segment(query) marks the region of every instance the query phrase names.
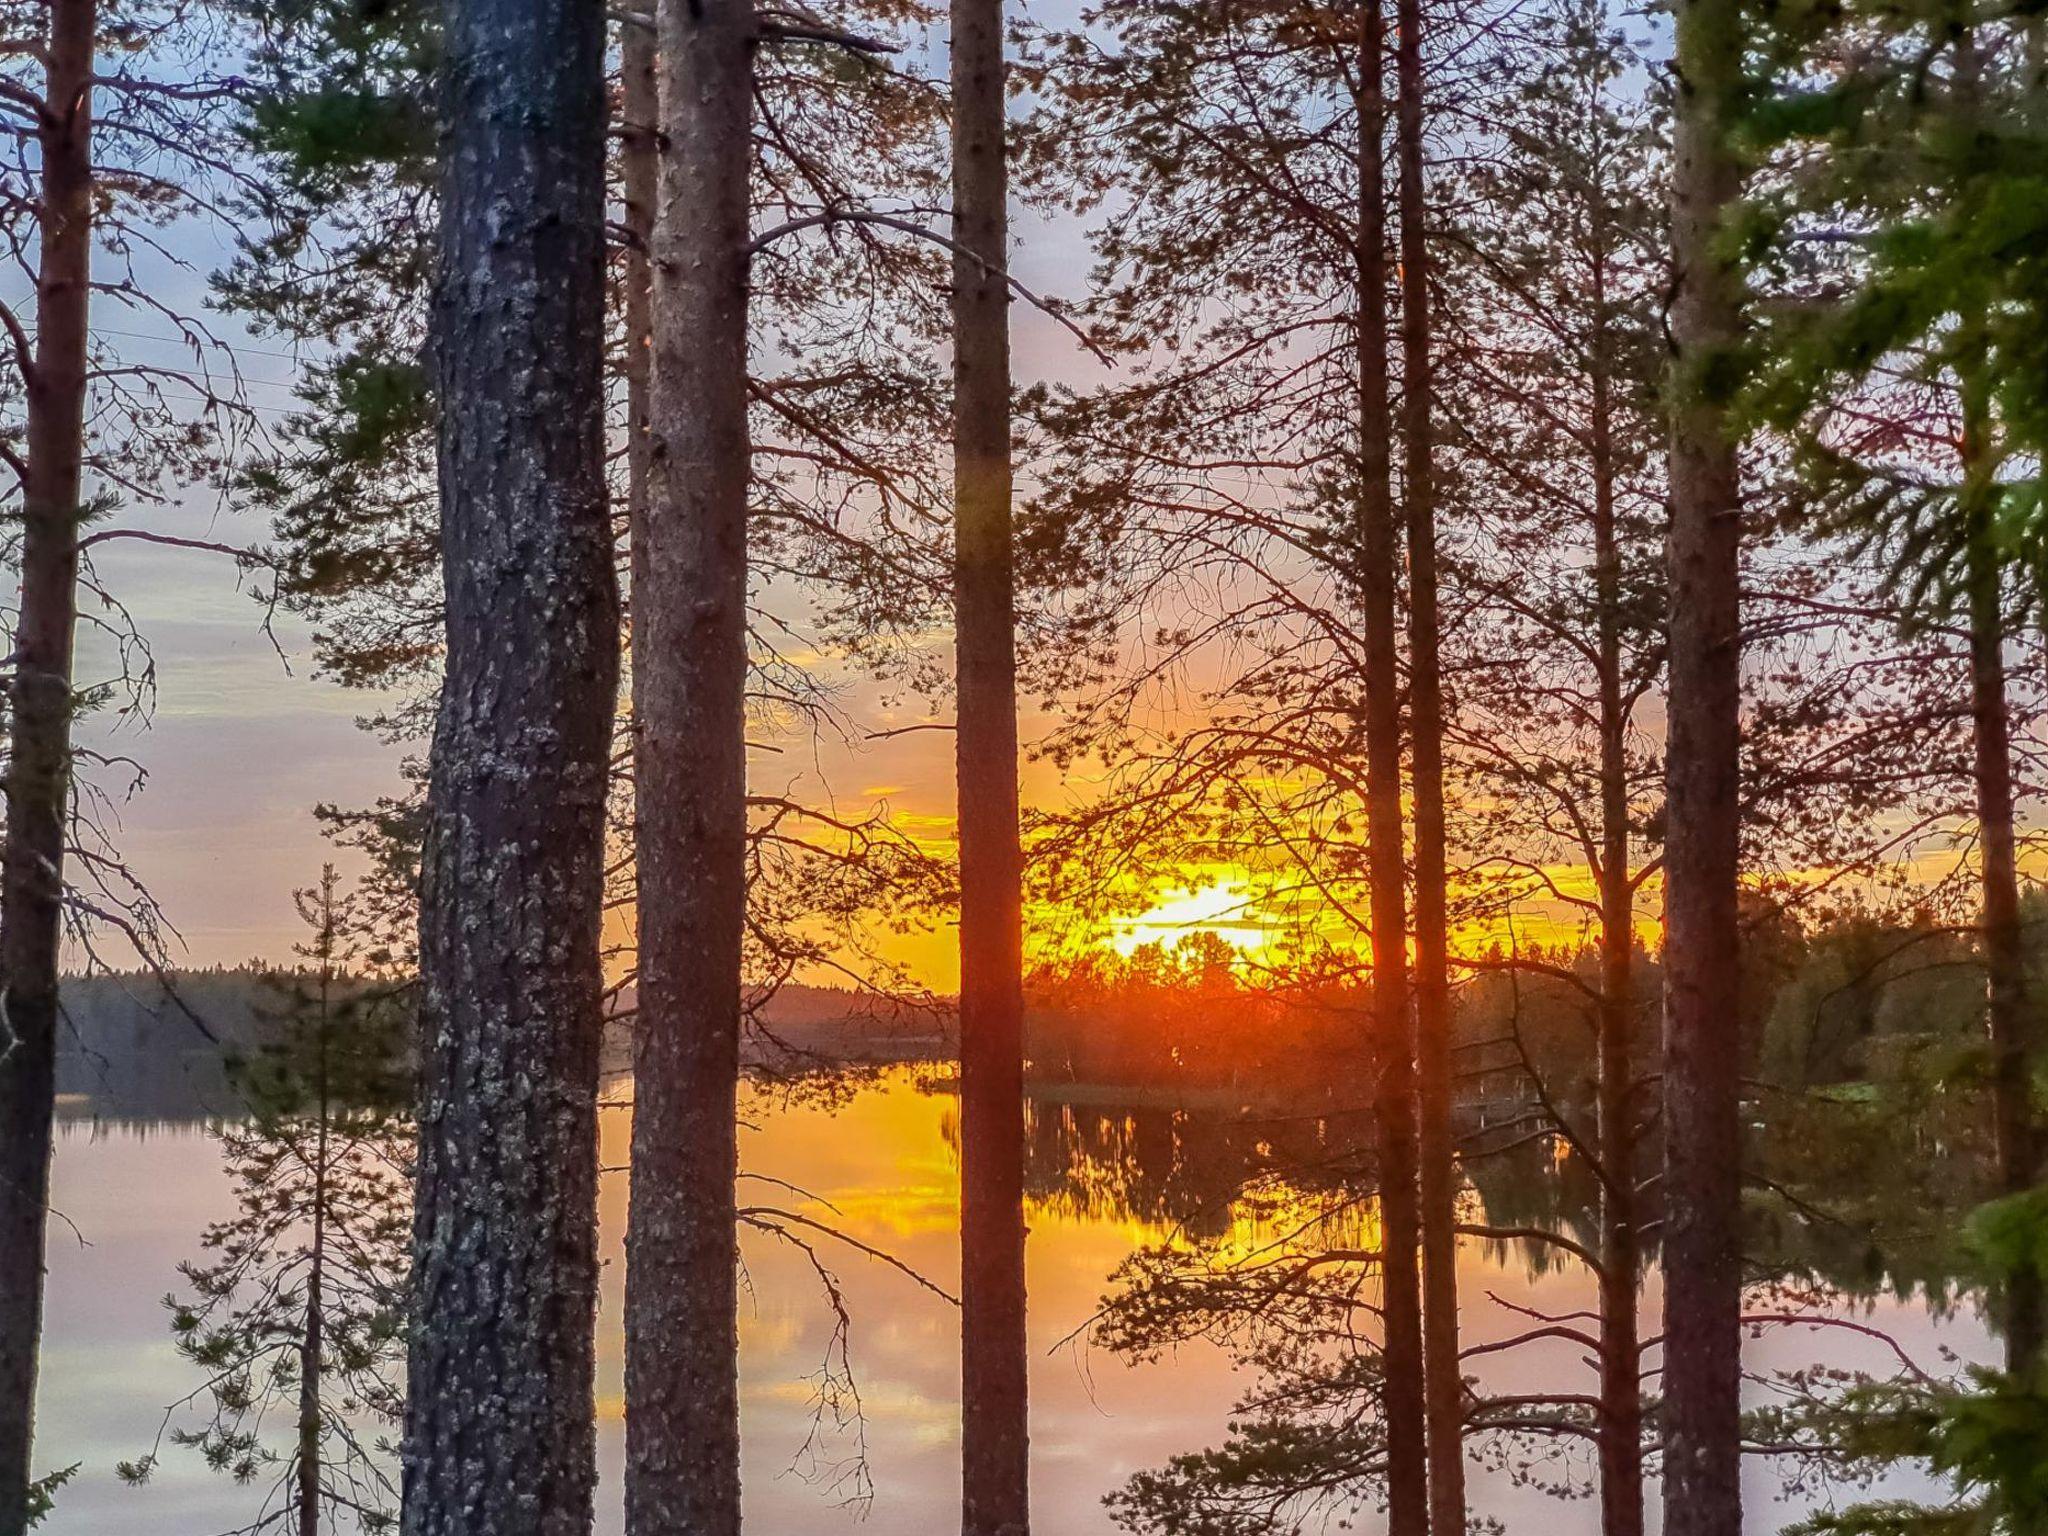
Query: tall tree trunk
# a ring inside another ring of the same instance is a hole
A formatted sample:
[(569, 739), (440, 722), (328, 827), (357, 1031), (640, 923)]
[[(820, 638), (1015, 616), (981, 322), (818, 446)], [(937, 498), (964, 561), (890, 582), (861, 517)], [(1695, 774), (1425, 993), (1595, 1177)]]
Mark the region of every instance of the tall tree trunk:
[(641, 564), (646, 542), (646, 520), (653, 445), (651, 418), (652, 247), (659, 176), (659, 101), (656, 42), (652, 25), (630, 20), (621, 24), (621, 167), (623, 222), (628, 240), (624, 266), (623, 324), (625, 336), (624, 370), (627, 384), (627, 507), (632, 568), (627, 605), (645, 580)]
[[(2036, 1187), (2040, 1149), (2031, 1095), (2032, 1027), (2019, 908), (2010, 727), (2003, 648), (2005, 632), (2000, 571), (1990, 522), (1995, 462), (1991, 449), (1989, 401), (1981, 367), (1968, 368), (1963, 383), (1963, 488), (1975, 792), (1980, 854), (1981, 938), (1986, 971), (1997, 1186), (2003, 1195), (2022, 1194)], [(2028, 1377), (2040, 1368), (2043, 1343), (2042, 1275), (2029, 1267), (2009, 1276), (2002, 1303), (2007, 1371)]]
[(1378, 1074), (1375, 1113), (1378, 1121), (1384, 1326), (1382, 1400), (1386, 1423), (1390, 1536), (1421, 1536), (1429, 1523), (1421, 1290), (1418, 1269), (1418, 1179), (1414, 1089), (1415, 1035), (1408, 1005), (1405, 866), (1401, 792), (1401, 735), (1396, 598), (1399, 536), (1391, 485), (1392, 418), (1387, 389), (1388, 339), (1384, 132), (1386, 117), (1384, 78), (1385, 19), (1379, 0), (1366, 0), (1358, 58), (1357, 379), (1359, 394), (1358, 584), (1363, 615), (1368, 850), (1374, 1033)]
[[(320, 1118), (315, 1147), (314, 1198), (306, 1297), (299, 1347), (300, 1371), (296, 1466), (297, 1536), (319, 1536), (322, 1475), (321, 1443), (324, 1330), (324, 1285), (326, 1258), (331, 1107), (326, 1074), (329, 1019), (329, 976), (322, 974), (318, 1075), (315, 1100)], [(331, 906), (322, 920), (332, 923)]]
[(47, 8), (44, 109), (38, 134), (42, 181), (34, 356), (24, 371), (27, 413), (22, 492), (21, 588), (14, 644), (4, 860), (0, 859), (0, 1160), (0, 1536), (20, 1536), (26, 1525), (43, 1292), (44, 1245), (51, 1151), (63, 872), (70, 801), (73, 653), (84, 453), (92, 239), (92, 90), (96, 25), (94, 0), (54, 0)]
[(747, 402), (750, 119), (757, 29), (751, 0), (663, 0), (658, 12), (659, 91), (664, 141), (653, 241), (651, 455), (644, 537), (636, 553), (633, 625), (639, 965), (626, 1296), (626, 1526), (629, 1536), (737, 1536), (741, 1522), (737, 1361), (737, 1113), (746, 885), (746, 520), (751, 457)]
[[(322, 1327), (321, 1278), (317, 1262), (308, 1280), (307, 1299), (300, 1343), (301, 1371), (297, 1427), (297, 1456), (295, 1465), (297, 1520), (295, 1536), (318, 1536), (320, 1524), (321, 1455), (320, 1416)], [(315, 1247), (323, 1240), (316, 1223)]]
[(604, 92), (602, 10), (570, 0), (447, 0), (442, 212), (434, 351), (440, 407), (440, 487), (447, 622), (446, 672), (432, 758), (422, 896), (422, 1090), (414, 1252), (417, 1318), (410, 1347), (403, 1526), (408, 1536), (584, 1536), (593, 1518), (598, 1063), (604, 815), (617, 684), (618, 606), (603, 475)]
[(1633, 899), (1621, 637), (1621, 565), (1615, 513), (1611, 352), (1605, 305), (1604, 264), (1596, 253), (1594, 283), (1598, 322), (1593, 363), (1592, 441), (1600, 716), (1601, 860), (1599, 875), (1601, 922), (1601, 984), (1598, 1015), (1598, 1128), (1601, 1169), (1600, 1390), (1599, 1450), (1603, 1536), (1641, 1536), (1643, 1529), (1642, 1405), (1637, 1295), (1640, 1262), (1635, 1191)]
[(960, 955), (963, 1536), (1022, 1536), (1029, 1528), (1028, 1364), (1023, 1193), (1022, 944), (1007, 267), (1007, 136), (1001, 0), (952, 0), (953, 287), (958, 819), (961, 874)]
[[(1980, 851), (1981, 936), (1986, 973), (1988, 1031), (1992, 1055), (1994, 1153), (1998, 1188), (2006, 1196), (2032, 1191), (2038, 1179), (2040, 1151), (2031, 1087), (2033, 1033), (2020, 914), (2014, 816), (2014, 787), (2004, 655), (2005, 627), (2001, 570), (1994, 529), (1999, 461), (1984, 335), (1978, 317), (1967, 317), (1960, 339), (1961, 491), (1972, 704), (1974, 775)], [(2008, 1373), (2029, 1380), (2041, 1369), (2044, 1328), (2042, 1274), (2030, 1265), (2007, 1277), (2001, 1315)], [(1965, 28), (1956, 40), (1954, 111), (1965, 127), (1976, 128), (1981, 109), (1982, 59), (1974, 29)]]
[(1447, 891), (1435, 481), (1432, 430), (1434, 375), (1424, 171), (1424, 70), (1420, 0), (1397, 0), (1397, 146), (1402, 299), (1404, 484), (1408, 546), (1412, 787), (1415, 834), (1415, 1016), (1430, 1530), (1437, 1536), (1461, 1536), (1465, 1528), (1464, 1391), (1459, 1345), (1456, 1223), (1458, 1187), (1451, 1119), (1452, 1056), (1447, 921)]
[[(2004, 631), (1997, 565), (1987, 545), (1989, 528), (1973, 528), (1968, 551), (1969, 609), (1974, 771), (1981, 868), (1981, 940), (1987, 974), (1988, 1018), (1993, 1061), (1994, 1141), (1997, 1183), (2002, 1195), (2022, 1194), (2034, 1188), (2038, 1178), (2038, 1139), (2031, 1102), (2031, 1026), (2019, 908), (2008, 709), (2002, 648)], [(2039, 1368), (2043, 1343), (2042, 1276), (2025, 1269), (2007, 1280), (2003, 1319), (2007, 1371), (2019, 1376)]]
[(1722, 221), (1739, 193), (1739, 171), (1727, 139), (1741, 85), (1742, 25), (1736, 0), (1680, 0), (1676, 10), (1673, 250), (1677, 281), (1669, 319), (1674, 348), (1671, 390), (1665, 992), (1665, 1227), (1664, 1528), (1667, 1536), (1740, 1536), (1740, 1226), (1738, 838), (1740, 493), (1736, 441), (1717, 381), (1740, 330), (1740, 276), (1722, 248)]

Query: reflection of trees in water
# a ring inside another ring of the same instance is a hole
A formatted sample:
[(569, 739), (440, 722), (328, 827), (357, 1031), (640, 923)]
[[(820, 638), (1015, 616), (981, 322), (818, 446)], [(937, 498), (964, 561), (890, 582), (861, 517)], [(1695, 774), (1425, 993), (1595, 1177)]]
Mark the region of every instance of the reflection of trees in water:
[(269, 1050), (283, 1038), (275, 1008), (278, 972), (253, 966), (205, 971), (115, 974), (67, 978), (61, 987), (64, 1018), (56, 1064), (60, 1120), (108, 1122), (121, 1127), (192, 1125), (245, 1112), (241, 1092), (231, 1080), (230, 1061)]
[(1142, 1104), (1087, 1104), (1033, 1098), (1027, 1122), (1027, 1191), (1039, 1206), (1076, 1217), (1137, 1222), (1168, 1228), (1191, 1240), (1220, 1238), (1245, 1214), (1244, 1205), (1275, 1180), (1326, 1178), (1339, 1191), (1371, 1154), (1371, 1143), (1360, 1136), (1359, 1116), (1264, 1116)]
[[(1149, 1228), (1171, 1236), (1180, 1258), (1140, 1257), (1120, 1280), (1130, 1288), (1168, 1280), (1175, 1289), (1151, 1291), (1171, 1304), (1139, 1317), (1152, 1339), (1254, 1322), (1225, 1343), (1264, 1380), (1283, 1380), (1296, 1403), (1317, 1403), (1334, 1413), (1370, 1404), (1376, 1381), (1372, 1310), (1378, 1283), (1364, 1266), (1323, 1265), (1285, 1309), (1269, 1306), (1257, 1286), (1225, 1283), (1199, 1265), (1230, 1243), (1238, 1255), (1270, 1243), (1270, 1254), (1365, 1252), (1377, 1241), (1373, 1121), (1328, 1092), (1329, 1111), (1281, 1112), (1258, 1094), (1259, 1109), (1160, 1101), (1155, 1090), (1076, 1085), (1059, 1097), (1035, 1097), (1027, 1119), (1027, 1188), (1037, 1208), (1057, 1216)], [(1961, 1297), (1946, 1237), (1979, 1193), (1983, 1143), (1977, 1106), (1968, 1092), (1896, 1089), (1880, 1104), (1839, 1089), (1796, 1100), (1777, 1094), (1758, 1101), (1754, 1151), (1770, 1182), (1751, 1191), (1752, 1253), (1763, 1270), (1859, 1297), (1934, 1288), (1936, 1308)], [(1467, 1162), (1467, 1216), (1483, 1225), (1547, 1229), (1589, 1246), (1597, 1231), (1597, 1178), (1587, 1162), (1543, 1138)], [(1326, 1470), (1346, 1460), (1370, 1476), (1372, 1440), (1333, 1441), (1305, 1424), (1273, 1421), (1240, 1449)], [(1531, 1280), (1568, 1270), (1574, 1261), (1545, 1241), (1480, 1242), (1490, 1263)], [(1189, 1474), (1225, 1476), (1232, 1468), (1188, 1465)], [(782, 1104), (783, 1086), (756, 1107)], [(1142, 1348), (1144, 1332), (1134, 1329), (1125, 1342)]]
[[(1464, 1168), (1465, 1179), (1479, 1206), (1479, 1220), (1488, 1227), (1539, 1229), (1558, 1233), (1589, 1249), (1599, 1248), (1601, 1179), (1586, 1159), (1572, 1155), (1568, 1147), (1557, 1139), (1544, 1139), (1494, 1155), (1473, 1159)], [(1490, 1261), (1500, 1265), (1518, 1264), (1526, 1278), (1535, 1279), (1575, 1264), (1557, 1245), (1529, 1238), (1479, 1240)], [(1654, 1256), (1654, 1247), (1646, 1244), (1646, 1260)]]
[(270, 978), (269, 1040), (230, 1064), (228, 1078), (242, 1105), (242, 1116), (213, 1126), (236, 1202), (234, 1214), (208, 1226), (200, 1238), (203, 1257), (182, 1263), (182, 1294), (167, 1299), (177, 1351), (198, 1369), (199, 1384), (167, 1410), (156, 1448), (118, 1471), (134, 1484), (148, 1481), (165, 1443), (193, 1449), (213, 1468), (254, 1489), (258, 1507), (243, 1532), (281, 1524), (304, 1536), (341, 1524), (376, 1533), (395, 1528), (398, 1490), (384, 1429), (400, 1416), (409, 1259), (413, 1131), (406, 1070), (413, 1020), (408, 988), (356, 980), (360, 914), (330, 865), (318, 887), (294, 895), (311, 936), (296, 949), (308, 967)]
[(1900, 1077), (1883, 1086), (1839, 1095), (1821, 1092), (1765, 1106), (1765, 1123), (1753, 1134), (1752, 1161), (1761, 1167), (1747, 1212), (1750, 1250), (1769, 1273), (1816, 1282), (1849, 1297), (1923, 1300), (1942, 1316), (1968, 1298), (1978, 1282), (1961, 1247), (1966, 1215), (1988, 1196), (1989, 1144), (1977, 1095)]
[[(1238, 1529), (1232, 1522), (1294, 1508), (1304, 1489), (1335, 1507), (1372, 1501), (1384, 1463), (1371, 1120), (1363, 1115), (1271, 1117), (1139, 1104), (1038, 1103), (1031, 1125), (1032, 1190), (1051, 1209), (1162, 1226), (1168, 1235), (1122, 1264), (1096, 1338), (1130, 1359), (1154, 1359), (1198, 1339), (1224, 1348), (1259, 1383), (1235, 1409), (1230, 1438), (1139, 1475), (1112, 1500), (1121, 1521), (1143, 1529)], [(1954, 1243), (1960, 1215), (1982, 1196), (1985, 1154), (1975, 1096), (1902, 1083), (1868, 1094), (1770, 1095), (1753, 1103), (1748, 1239), (1752, 1316), (1758, 1328), (1848, 1328), (1882, 1341), (1864, 1305), (1887, 1294), (1926, 1306), (1940, 1318), (1973, 1293)], [(1476, 1239), (1489, 1262), (1531, 1281), (1577, 1269), (1571, 1246), (1598, 1253), (1600, 1173), (1562, 1138), (1545, 1134), (1468, 1162), (1464, 1219), (1473, 1226), (1529, 1232), (1529, 1237)], [(1512, 1479), (1563, 1494), (1583, 1493), (1584, 1457), (1571, 1448), (1599, 1443), (1595, 1398), (1567, 1383), (1530, 1397), (1476, 1389), (1467, 1416), (1472, 1445)], [(1812, 1479), (1841, 1471), (1812, 1431), (1849, 1378), (1838, 1372), (1774, 1374), (1782, 1420), (1752, 1427), (1790, 1477)], [(1588, 1313), (1528, 1313), (1507, 1317), (1508, 1332), (1597, 1348)], [(1637, 1179), (1654, 1190), (1654, 1168), (1641, 1167)]]
[[(1376, 1140), (1370, 1116), (1360, 1113), (1269, 1115), (1136, 1103), (1081, 1103), (1034, 1097), (1027, 1121), (1027, 1188), (1037, 1205), (1061, 1214), (1106, 1221), (1130, 1221), (1167, 1228), (1187, 1243), (1277, 1236), (1286, 1231), (1324, 1243), (1344, 1241), (1373, 1226)], [(1591, 1169), (1544, 1140), (1476, 1161), (1466, 1169), (1472, 1217), (1488, 1225), (1554, 1229), (1587, 1244), (1597, 1236), (1598, 1180)], [(1529, 1278), (1555, 1271), (1562, 1257), (1555, 1246), (1531, 1239), (1486, 1240), (1494, 1262), (1518, 1264)]]
[[(1191, 1243), (1269, 1227), (1281, 1209), (1295, 1223), (1344, 1224), (1370, 1211), (1376, 1174), (1371, 1117), (1358, 1112), (1272, 1116), (1205, 1107), (1033, 1097), (1027, 1119), (1027, 1189), (1039, 1207), (1073, 1217), (1167, 1227)], [(1820, 1098), (1777, 1109), (1756, 1136), (1761, 1164), (1750, 1208), (1751, 1260), (1757, 1275), (1812, 1282), (1848, 1296), (1952, 1299), (1962, 1265), (1953, 1243), (1960, 1216), (1982, 1197), (1984, 1151), (1973, 1104), (1963, 1095), (1933, 1095), (1902, 1113)], [(1480, 1225), (1551, 1230), (1587, 1247), (1597, 1245), (1599, 1180), (1594, 1168), (1551, 1137), (1464, 1162), (1469, 1217)], [(1487, 1258), (1534, 1280), (1577, 1262), (1550, 1242), (1519, 1238), (1482, 1240)], [(1655, 1259), (1654, 1235), (1647, 1238), (1646, 1259)]]

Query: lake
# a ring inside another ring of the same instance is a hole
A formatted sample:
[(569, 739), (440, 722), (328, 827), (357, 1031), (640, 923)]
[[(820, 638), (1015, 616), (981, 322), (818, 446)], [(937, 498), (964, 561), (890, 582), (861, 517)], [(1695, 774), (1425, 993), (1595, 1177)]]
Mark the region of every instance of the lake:
[[(1101, 1500), (1133, 1473), (1220, 1439), (1233, 1401), (1255, 1382), (1220, 1349), (1199, 1342), (1135, 1367), (1073, 1335), (1094, 1315), (1111, 1271), (1137, 1246), (1256, 1220), (1228, 1203), (1233, 1151), (1247, 1136), (1228, 1116), (1040, 1103), (1035, 1107), (1029, 1257), (1033, 1345), (1034, 1521), (1044, 1536), (1084, 1536), (1116, 1530)], [(59, 1127), (37, 1467), (83, 1463), (46, 1528), (51, 1536), (110, 1536), (143, 1528), (169, 1536), (208, 1536), (249, 1522), (261, 1494), (209, 1471), (195, 1452), (170, 1446), (146, 1488), (124, 1486), (113, 1465), (149, 1450), (170, 1404), (197, 1385), (197, 1370), (173, 1350), (163, 1303), (205, 1225), (231, 1208), (219, 1146), (199, 1120), (97, 1121), (78, 1107)], [(832, 1346), (835, 1320), (804, 1255), (764, 1234), (749, 1234), (742, 1328), (746, 1513), (750, 1531), (776, 1536), (861, 1530), (877, 1536), (934, 1536), (957, 1527), (957, 1312), (897, 1270), (848, 1250), (827, 1255), (847, 1297), (861, 1424), (817, 1424), (817, 1375)], [(957, 1277), (956, 1103), (928, 1073), (892, 1068), (835, 1106), (758, 1090), (748, 1095), (745, 1167), (807, 1191), (799, 1205), (951, 1290)], [(1594, 1289), (1584, 1271), (1517, 1246), (1471, 1241), (1460, 1252), (1466, 1342), (1508, 1337), (1528, 1326), (1516, 1306), (1555, 1314), (1591, 1306)], [(605, 1269), (599, 1336), (600, 1532), (620, 1530), (624, 1173), (606, 1175), (600, 1211)], [(1855, 1315), (1889, 1333), (1929, 1368), (1993, 1358), (1994, 1347), (1976, 1313), (1893, 1297), (1855, 1304)], [(1598, 1506), (1520, 1485), (1485, 1456), (1474, 1456), (1474, 1510), (1546, 1536), (1595, 1532)], [(1889, 1370), (1891, 1355), (1881, 1342), (1833, 1330), (1774, 1329), (1748, 1346), (1760, 1372), (1820, 1360), (1851, 1369)], [(1487, 1386), (1532, 1392), (1593, 1379), (1576, 1346), (1545, 1344), (1479, 1361)], [(1750, 1530), (1775, 1531), (1818, 1495), (1781, 1500), (1772, 1465), (1749, 1465)], [(623, 1164), (630, 1130), (624, 1105), (604, 1115), (604, 1163)], [(1581, 1447), (1544, 1469), (1544, 1478), (1590, 1484), (1591, 1454)], [(1643, 1302), (1650, 1332), (1659, 1309), (1653, 1274)], [(1913, 1493), (1920, 1480), (1899, 1476), (1888, 1487)]]

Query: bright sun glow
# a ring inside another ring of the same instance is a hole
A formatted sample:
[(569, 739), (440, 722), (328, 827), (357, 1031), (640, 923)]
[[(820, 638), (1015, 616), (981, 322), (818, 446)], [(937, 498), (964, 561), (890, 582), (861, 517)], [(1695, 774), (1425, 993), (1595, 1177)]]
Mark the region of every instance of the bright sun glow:
[(1224, 884), (1169, 892), (1138, 917), (1115, 920), (1111, 942), (1116, 951), (1126, 956), (1144, 944), (1157, 942), (1170, 949), (1182, 939), (1200, 930), (1212, 931), (1234, 947), (1249, 954), (1266, 946), (1270, 931), (1247, 903), (1247, 888), (1240, 884)]

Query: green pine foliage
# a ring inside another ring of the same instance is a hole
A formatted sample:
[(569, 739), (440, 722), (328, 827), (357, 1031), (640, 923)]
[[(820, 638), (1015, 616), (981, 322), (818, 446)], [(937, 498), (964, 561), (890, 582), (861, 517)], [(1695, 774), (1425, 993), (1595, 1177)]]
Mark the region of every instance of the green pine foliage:
[[(1961, 591), (1972, 522), (1986, 523), (2003, 559), (2039, 581), (2046, 570), (2040, 458), (2048, 433), (2048, 111), (2042, 104), (2040, 18), (2021, 7), (1976, 8), (1939, 0), (1901, 5), (1847, 3), (1775, 8), (1745, 142), (1765, 172), (1743, 226), (1730, 234), (1743, 243), (1762, 306), (1747, 395), (1753, 420), (1786, 435), (1813, 511), (1884, 555), (1895, 590), (1922, 619), (1948, 612)], [(1982, 512), (1964, 510), (1969, 478), (1959, 469), (1963, 388), (1981, 382), (1987, 419)]]
[(245, 198), (242, 249), (215, 281), (219, 302), (243, 316), (254, 332), (303, 350), (295, 388), (301, 405), (271, 433), (268, 449), (243, 461), (232, 488), (272, 522), (276, 597), (314, 620), (320, 666), (347, 686), (399, 687), (414, 698), (401, 720), (420, 725), (438, 654), (438, 501), (432, 464), (435, 419), (424, 352), (437, 202), (433, 95), (439, 13), (418, 0), (362, 6), (347, 0), (296, 0), (282, 7), (256, 6), (259, 37), (240, 134), (255, 171)]
[[(1838, 1459), (1873, 1472), (1901, 1464), (1925, 1466), (1951, 1485), (1951, 1498), (1928, 1505), (1904, 1499), (1873, 1500), (1818, 1514), (1790, 1528), (1787, 1536), (2027, 1536), (2048, 1528), (2048, 1379), (2023, 1380), (1990, 1369), (1973, 1369), (1958, 1381), (1903, 1379), (1855, 1386), (1814, 1415), (1805, 1428)], [(2048, 1191), (2038, 1190), (1983, 1206), (1969, 1222), (1968, 1237), (1977, 1259), (1994, 1278), (2015, 1274), (2048, 1258)]]
[(34, 1482), (29, 1488), (27, 1525), (31, 1530), (40, 1527), (54, 1511), (57, 1493), (77, 1475), (81, 1464), (74, 1463)]

